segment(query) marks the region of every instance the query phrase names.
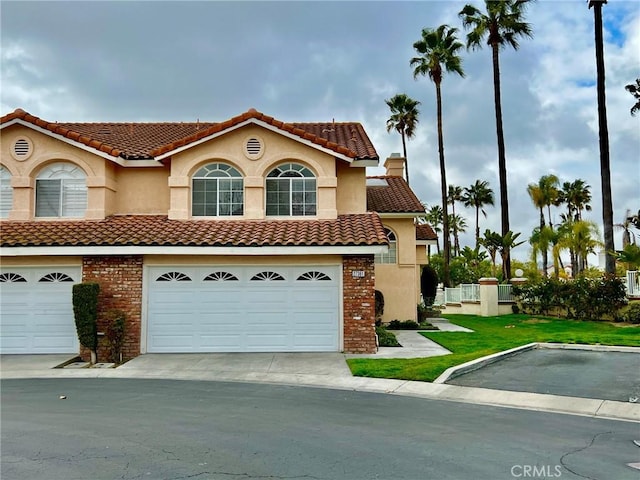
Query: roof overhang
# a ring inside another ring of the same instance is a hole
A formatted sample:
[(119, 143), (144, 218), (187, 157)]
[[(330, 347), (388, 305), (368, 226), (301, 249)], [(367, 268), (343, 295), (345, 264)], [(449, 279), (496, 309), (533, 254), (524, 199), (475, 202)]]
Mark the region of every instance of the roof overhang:
[(298, 142), (339, 159), (351, 163), (357, 160), (317, 144), (309, 140), (300, 137), (261, 120), (254, 118), (250, 118), (241, 122), (226, 129), (219, 131), (183, 146), (179, 147), (155, 157), (156, 160), (161, 161), (176, 154), (226, 134), (230, 132), (244, 127), (248, 125), (256, 125)]
[(19, 125), (30, 129), (42, 134), (63, 142), (97, 156), (104, 158), (124, 167), (134, 166), (143, 167), (156, 167), (163, 166), (158, 161), (153, 159), (145, 160), (126, 160), (120, 157), (111, 155), (61, 135), (19, 118), (15, 118), (5, 123), (0, 126), (0, 130), (7, 128), (14, 125)]
[(198, 255), (262, 256), (269, 255), (283, 256), (288, 255), (298, 256), (303, 255), (363, 255), (385, 253), (389, 250), (387, 245), (375, 245), (353, 246), (274, 246), (252, 247), (220, 247), (186, 246), (44, 246), (4, 247), (0, 248), (0, 256), (7, 257), (38, 256), (110, 256), (133, 255), (173, 255), (177, 256)]
[(416, 245), (418, 245), (429, 246), (434, 245), (434, 246), (438, 244), (438, 242), (435, 238), (434, 240), (416, 240)]
[(390, 213), (386, 213), (376, 212), (379, 216), (381, 218), (409, 218), (414, 219), (425, 215), (425, 212), (412, 212)]

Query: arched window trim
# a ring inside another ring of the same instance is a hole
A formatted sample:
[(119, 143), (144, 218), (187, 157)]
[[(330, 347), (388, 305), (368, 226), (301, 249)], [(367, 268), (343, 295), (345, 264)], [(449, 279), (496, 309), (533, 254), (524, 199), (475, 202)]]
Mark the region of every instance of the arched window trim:
[(12, 175), (8, 168), (7, 168), (0, 164), (0, 218), (7, 218), (12, 208), (13, 200), (13, 189), (11, 185), (11, 181)]
[(266, 216), (315, 216), (317, 212), (317, 177), (311, 169), (300, 163), (288, 162), (272, 168), (266, 175), (266, 202)]
[(192, 190), (191, 199), (192, 216), (197, 217), (204, 216), (208, 217), (233, 216), (242, 216), (244, 212), (244, 178), (241, 172), (234, 166), (219, 162), (212, 162), (201, 167), (194, 173), (191, 179), (191, 186)]
[(384, 227), (387, 238), (389, 242), (389, 247), (387, 252), (385, 253), (376, 254), (374, 258), (376, 264), (397, 264), (397, 237), (394, 231), (388, 227)]
[(79, 218), (84, 216), (87, 208), (87, 175), (81, 167), (71, 162), (57, 162), (48, 165), (36, 175), (35, 208), (35, 216), (47, 218)]

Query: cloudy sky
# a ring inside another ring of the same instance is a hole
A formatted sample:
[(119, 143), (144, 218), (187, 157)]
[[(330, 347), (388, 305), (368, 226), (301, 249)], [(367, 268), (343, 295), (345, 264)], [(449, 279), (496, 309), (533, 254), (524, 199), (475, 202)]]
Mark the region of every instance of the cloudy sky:
[[(285, 121), (359, 121), (364, 125), (382, 160), (401, 149), (400, 135), (385, 131), (389, 111), (384, 100), (402, 92), (421, 102), (420, 124), (408, 148), (412, 187), (425, 204), (439, 204), (439, 181), (435, 113), (435, 87), (426, 77), (415, 80), (408, 62), (415, 54), (412, 47), (423, 27), (436, 27), (444, 23), (462, 28), (457, 14), (466, 2), (453, 1), (197, 2), (38, 2), (1, 1), (1, 115), (19, 108), (50, 121), (222, 121), (252, 108)], [(534, 30), (534, 39), (522, 41), (520, 51), (506, 50), (501, 54), (504, 120), (512, 229), (528, 238), (539, 217), (526, 194), (526, 185), (552, 172), (564, 182), (582, 178), (592, 187), (593, 211), (588, 218), (602, 224), (593, 31), (593, 15), (585, 0), (541, 0), (530, 6), (527, 17)], [(478, 179), (489, 181), (496, 194), (496, 207), (489, 207), (480, 227), (500, 231), (499, 193), (490, 49), (462, 53), (466, 79), (450, 76), (443, 79), (444, 131), (448, 182), (466, 187)], [(630, 117), (633, 98), (623, 87), (640, 77), (640, 1), (611, 0), (604, 7), (608, 113), (615, 223), (622, 220), (626, 210), (640, 209), (640, 116)], [(469, 228), (462, 244), (472, 244), (474, 225), (473, 211), (464, 212)], [(516, 257), (527, 257), (526, 245), (513, 252)], [(383, 174), (383, 168), (371, 169), (370, 174)], [(615, 232), (616, 246), (620, 247), (620, 232)]]

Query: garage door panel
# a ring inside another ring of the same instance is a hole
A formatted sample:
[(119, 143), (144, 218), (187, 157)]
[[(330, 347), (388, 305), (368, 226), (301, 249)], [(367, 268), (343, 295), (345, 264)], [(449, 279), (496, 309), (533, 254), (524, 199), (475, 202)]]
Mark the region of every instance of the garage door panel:
[[(173, 352), (240, 351), (255, 352), (286, 351), (337, 351), (339, 347), (339, 267), (173, 267), (149, 267), (148, 284), (148, 318), (147, 351), (152, 352), (168, 351), (172, 347), (164, 337), (172, 334), (178, 336), (193, 333), (175, 346)], [(187, 282), (170, 281), (155, 282), (158, 277), (172, 271), (187, 276), (193, 281)], [(181, 323), (167, 323), (162, 316), (169, 311), (180, 315)], [(297, 280), (302, 275), (306, 280)], [(192, 318), (189, 323), (185, 317)]]
[(56, 267), (15, 267), (3, 268), (0, 272), (3, 281), (0, 285), (0, 353), (78, 353), (79, 347), (75, 326), (72, 303), (72, 285), (81, 279), (80, 267)]
[(189, 349), (193, 346), (194, 336), (192, 335), (186, 335), (176, 336), (178, 335), (165, 336), (159, 335), (161, 336), (154, 336), (152, 339), (155, 351), (162, 353), (168, 353), (180, 351), (190, 351), (184, 349)]

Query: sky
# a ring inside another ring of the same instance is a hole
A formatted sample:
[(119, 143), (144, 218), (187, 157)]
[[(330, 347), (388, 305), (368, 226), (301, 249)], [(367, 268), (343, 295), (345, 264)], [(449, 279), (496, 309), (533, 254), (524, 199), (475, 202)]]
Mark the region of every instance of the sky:
[[(435, 86), (425, 76), (414, 79), (409, 60), (416, 55), (412, 44), (421, 38), (421, 30), (445, 24), (458, 28), (461, 41), (466, 37), (458, 15), (465, 3), (479, 2), (448, 1), (200, 2), (181, 1), (37, 2), (0, 1), (0, 112), (3, 116), (19, 107), (48, 121), (72, 122), (223, 121), (252, 108), (286, 122), (361, 121), (381, 158), (380, 167), (368, 169), (370, 175), (384, 174), (383, 162), (391, 153), (403, 151), (399, 134), (385, 130), (390, 112), (384, 100), (402, 92), (421, 102), (419, 123), (407, 149), (411, 186), (425, 205), (440, 204), (440, 177), (437, 146)], [(550, 173), (558, 176), (561, 182), (583, 179), (591, 186), (593, 211), (586, 218), (602, 225), (593, 15), (585, 0), (540, 0), (530, 5), (526, 17), (533, 29), (534, 39), (521, 39), (519, 50), (505, 49), (500, 53), (501, 81), (511, 228), (527, 240), (540, 219), (526, 192), (527, 185)], [(495, 207), (488, 207), (479, 228), (501, 231), (491, 52), (487, 46), (479, 50), (461, 50), (465, 78), (447, 74), (442, 83), (444, 144), (448, 183), (465, 187), (479, 179), (488, 181), (496, 196)], [(640, 77), (640, 1), (611, 0), (604, 6), (606, 87), (614, 217), (614, 223), (623, 221), (626, 211), (640, 210), (640, 115), (632, 117), (629, 111), (635, 100), (623, 87)], [(460, 243), (474, 245), (475, 211), (458, 206), (456, 212), (465, 215), (468, 227)], [(515, 258), (528, 259), (529, 248), (527, 243), (512, 251)], [(621, 248), (621, 231), (615, 231), (616, 248)], [(552, 209), (555, 222), (564, 209)]]

